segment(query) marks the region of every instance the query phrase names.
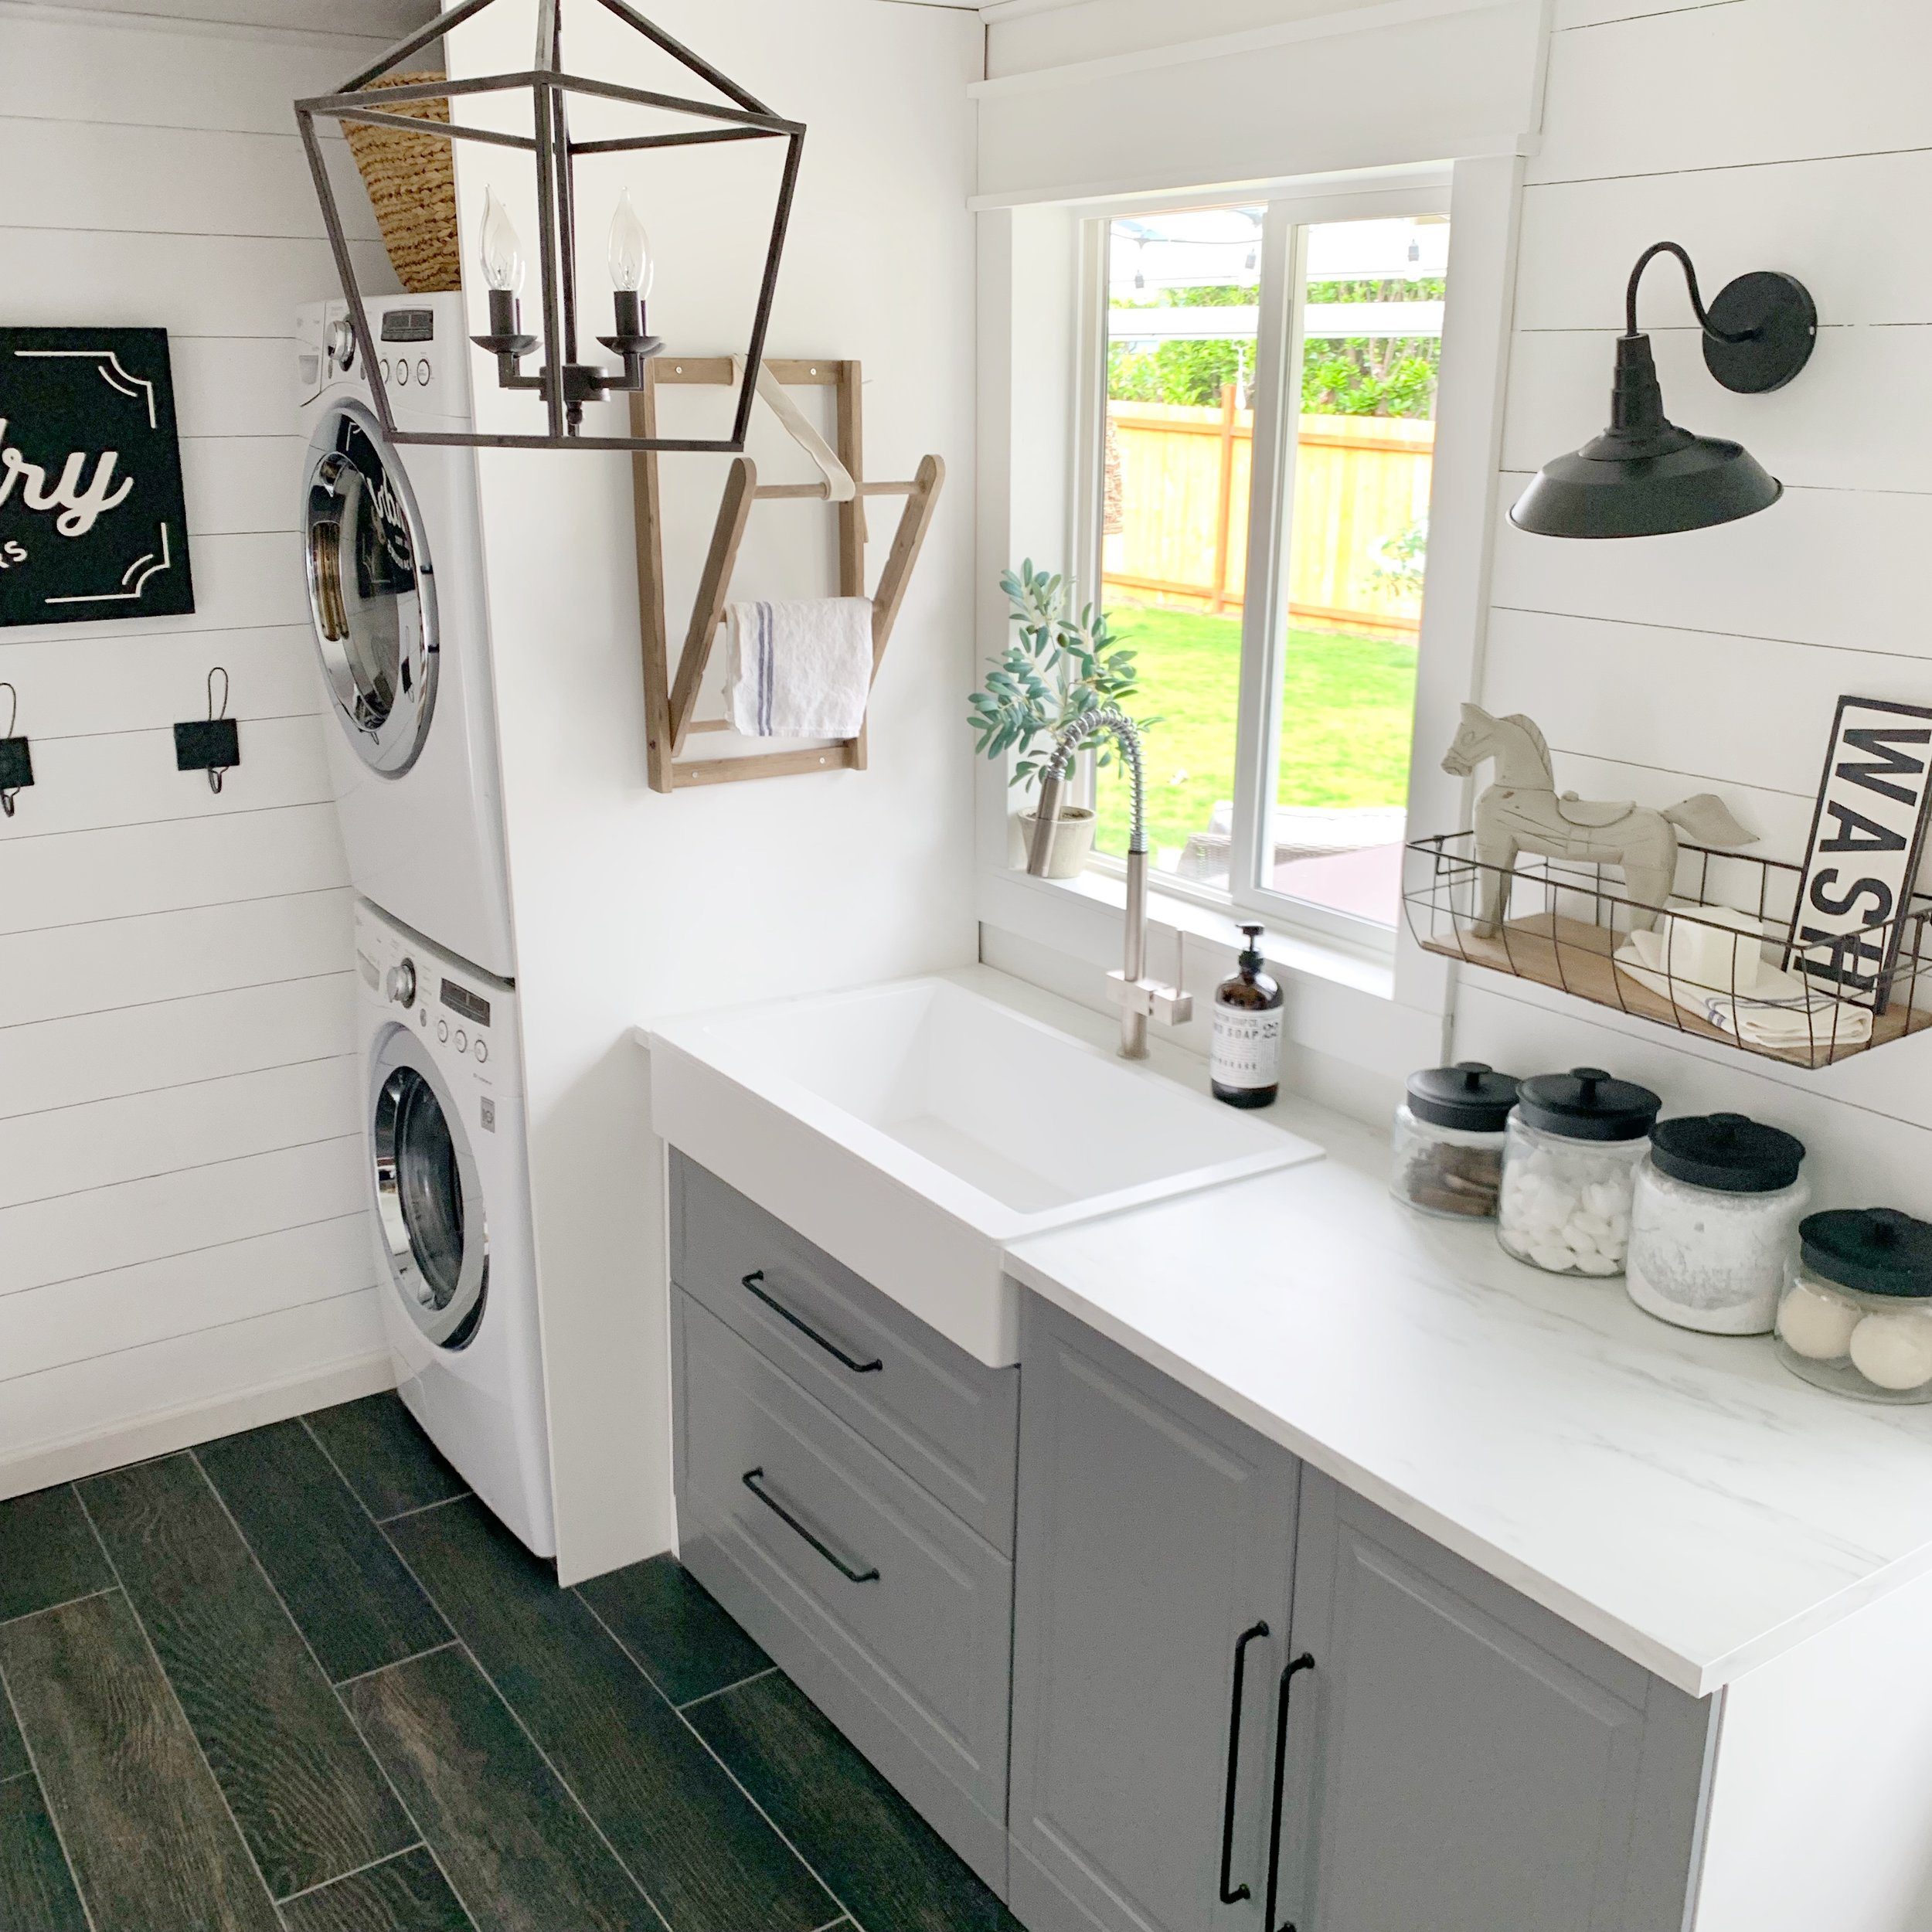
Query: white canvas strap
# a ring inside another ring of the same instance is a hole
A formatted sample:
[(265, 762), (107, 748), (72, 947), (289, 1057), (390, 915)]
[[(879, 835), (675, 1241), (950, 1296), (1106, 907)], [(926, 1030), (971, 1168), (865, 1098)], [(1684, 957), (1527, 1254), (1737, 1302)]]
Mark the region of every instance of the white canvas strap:
[[(835, 502), (850, 502), (857, 494), (855, 483), (834, 450), (805, 417), (766, 363), (761, 363), (757, 387), (758, 396), (773, 412), (790, 436), (806, 453), (824, 476), (826, 499)], [(730, 357), (735, 384), (743, 385), (747, 359), (740, 354)]]

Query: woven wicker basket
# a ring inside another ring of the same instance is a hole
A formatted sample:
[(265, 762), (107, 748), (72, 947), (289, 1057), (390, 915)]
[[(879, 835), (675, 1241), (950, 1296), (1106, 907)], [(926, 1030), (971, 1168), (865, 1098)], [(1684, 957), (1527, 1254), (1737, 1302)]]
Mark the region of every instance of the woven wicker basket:
[[(345, 122), (345, 135), (369, 192), (390, 261), (406, 291), (415, 295), (457, 289), (461, 287), (459, 247), (451, 138), (436, 135), (417, 135), (387, 128)], [(447, 97), (397, 103), (396, 113), (447, 125), (449, 114)], [(392, 75), (371, 84), (379, 87), (438, 80), (444, 77), (428, 72)]]

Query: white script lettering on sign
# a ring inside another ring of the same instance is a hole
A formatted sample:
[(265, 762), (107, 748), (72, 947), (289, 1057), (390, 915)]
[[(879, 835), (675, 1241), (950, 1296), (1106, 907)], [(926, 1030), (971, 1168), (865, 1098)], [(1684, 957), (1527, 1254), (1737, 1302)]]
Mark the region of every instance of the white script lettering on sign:
[(122, 504), (134, 489), (134, 478), (125, 478), (115, 487), (114, 478), (120, 459), (119, 451), (108, 448), (95, 455), (93, 479), (83, 481), (88, 460), (87, 451), (69, 453), (58, 480), (49, 488), (46, 468), (30, 461), (8, 440), (8, 420), (0, 417), (0, 507), (6, 503), (18, 485), (22, 485), (22, 500), (26, 508), (38, 512), (56, 512), (54, 526), (61, 536), (73, 539), (87, 536), (102, 514)]

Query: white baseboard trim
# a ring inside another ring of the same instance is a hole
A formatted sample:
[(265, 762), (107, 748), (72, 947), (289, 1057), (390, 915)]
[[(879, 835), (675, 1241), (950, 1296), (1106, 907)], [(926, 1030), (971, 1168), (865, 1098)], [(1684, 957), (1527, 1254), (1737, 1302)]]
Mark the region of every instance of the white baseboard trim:
[(386, 1351), (350, 1358), (291, 1378), (206, 1401), (149, 1412), (107, 1431), (34, 1446), (0, 1460), (0, 1500), (99, 1473), (393, 1387), (396, 1381), (395, 1363)]

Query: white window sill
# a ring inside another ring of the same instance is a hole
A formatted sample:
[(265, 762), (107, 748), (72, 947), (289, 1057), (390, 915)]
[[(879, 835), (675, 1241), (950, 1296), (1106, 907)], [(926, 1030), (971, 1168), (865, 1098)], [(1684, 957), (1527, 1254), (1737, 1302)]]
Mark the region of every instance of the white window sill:
[[(1013, 868), (988, 868), (981, 872), (981, 918), (1111, 968), (1119, 964), (1126, 900), (1124, 880), (1091, 869), (1068, 881), (1041, 879)], [(1263, 932), (1260, 950), (1269, 965), (1280, 973), (1339, 986), (1382, 1000), (1394, 999), (1393, 960), (1355, 951), (1337, 942), (1267, 927)], [(1233, 952), (1241, 944), (1236, 910), (1216, 908), (1162, 890), (1158, 875), (1149, 878), (1149, 934), (1192, 937)]]

